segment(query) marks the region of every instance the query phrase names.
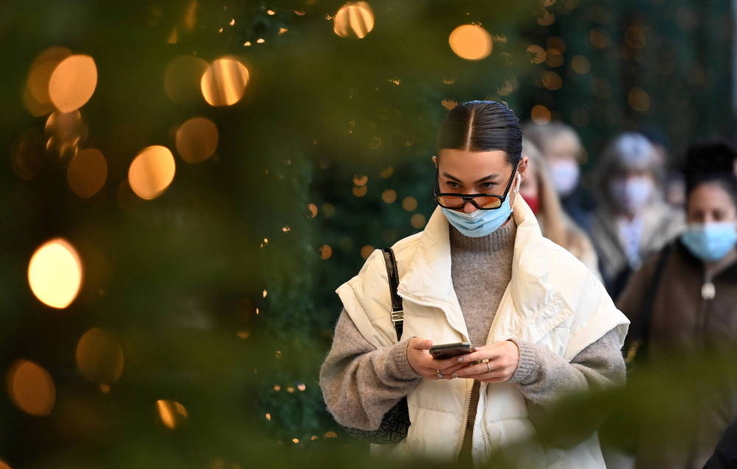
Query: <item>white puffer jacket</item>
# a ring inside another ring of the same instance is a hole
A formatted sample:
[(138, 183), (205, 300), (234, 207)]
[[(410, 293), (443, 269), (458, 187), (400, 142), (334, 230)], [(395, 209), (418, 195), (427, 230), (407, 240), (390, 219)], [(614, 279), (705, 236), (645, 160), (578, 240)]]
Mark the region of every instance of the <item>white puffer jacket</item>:
[[(487, 343), (516, 338), (546, 347), (569, 361), (585, 348), (615, 328), (622, 343), (630, 321), (616, 308), (599, 281), (571, 254), (543, 237), (533, 213), (521, 197), (516, 197), (513, 214), (517, 227), (511, 280), (504, 294), (490, 329)], [(432, 381), (424, 379), (408, 397), (411, 425), (406, 439), (392, 447), (375, 447), (374, 451), (400, 457), (413, 456), (445, 460), (456, 459), (465, 438), (472, 438), (474, 462), (481, 463), (488, 459), (494, 449), (509, 446), (532, 437), (536, 431), (529, 419), (526, 402), (515, 383), (482, 384), (473, 435), (464, 435), (473, 381), (464, 379)], [(448, 221), (438, 207), (422, 232), (399, 241), (393, 246), (400, 276), (399, 292), (404, 304), (404, 338), (415, 336), (432, 339), (437, 344), (469, 340), (462, 312), (452, 285)], [(364, 337), (376, 347), (387, 346), (397, 342), (390, 316), (391, 306), (385, 265), (381, 251), (377, 250), (367, 260), (360, 273), (337, 289), (345, 309)], [(524, 468), (605, 468), (597, 435), (567, 450), (544, 448), (533, 441), (524, 447)]]

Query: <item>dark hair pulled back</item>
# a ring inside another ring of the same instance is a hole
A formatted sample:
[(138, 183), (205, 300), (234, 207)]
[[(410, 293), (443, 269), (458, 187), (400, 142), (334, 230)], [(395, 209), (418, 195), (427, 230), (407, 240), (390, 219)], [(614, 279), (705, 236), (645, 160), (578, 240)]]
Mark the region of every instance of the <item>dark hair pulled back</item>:
[(487, 151), (500, 150), (506, 152), (508, 161), (512, 164), (518, 163), (521, 158), (522, 144), (522, 134), (519, 121), (510, 108), (501, 103), (493, 101), (470, 101), (459, 104), (449, 111), (441, 124), (438, 139), (438, 149), (450, 149), (474, 151)]

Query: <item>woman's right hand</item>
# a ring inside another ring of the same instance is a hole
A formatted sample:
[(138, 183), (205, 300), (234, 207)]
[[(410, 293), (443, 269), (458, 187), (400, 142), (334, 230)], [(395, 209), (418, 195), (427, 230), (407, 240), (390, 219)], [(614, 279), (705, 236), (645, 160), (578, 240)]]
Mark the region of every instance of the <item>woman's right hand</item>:
[(429, 350), (433, 344), (432, 340), (415, 337), (409, 340), (407, 351), (407, 356), (409, 363), (413, 370), (426, 379), (434, 380), (445, 379), (453, 379), (451, 375), (456, 371), (470, 364), (466, 363), (458, 363), (457, 356), (443, 360), (436, 360), (430, 355)]

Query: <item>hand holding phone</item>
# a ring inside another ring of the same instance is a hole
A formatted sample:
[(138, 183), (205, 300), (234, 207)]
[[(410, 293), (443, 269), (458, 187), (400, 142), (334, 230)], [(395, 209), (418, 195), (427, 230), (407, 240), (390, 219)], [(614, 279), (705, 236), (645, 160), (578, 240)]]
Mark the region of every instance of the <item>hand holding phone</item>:
[(475, 351), (475, 348), (468, 342), (460, 342), (456, 343), (452, 343), (433, 345), (429, 350), (429, 352), (435, 360), (442, 360), (470, 353)]

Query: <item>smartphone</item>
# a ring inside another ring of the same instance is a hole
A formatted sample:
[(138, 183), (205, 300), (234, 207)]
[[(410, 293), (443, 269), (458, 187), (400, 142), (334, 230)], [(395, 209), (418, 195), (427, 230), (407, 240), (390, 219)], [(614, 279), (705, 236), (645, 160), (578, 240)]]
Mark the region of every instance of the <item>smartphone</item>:
[(457, 343), (453, 343), (434, 345), (428, 350), (434, 359), (442, 360), (470, 353), (476, 350), (469, 342), (459, 342)]

